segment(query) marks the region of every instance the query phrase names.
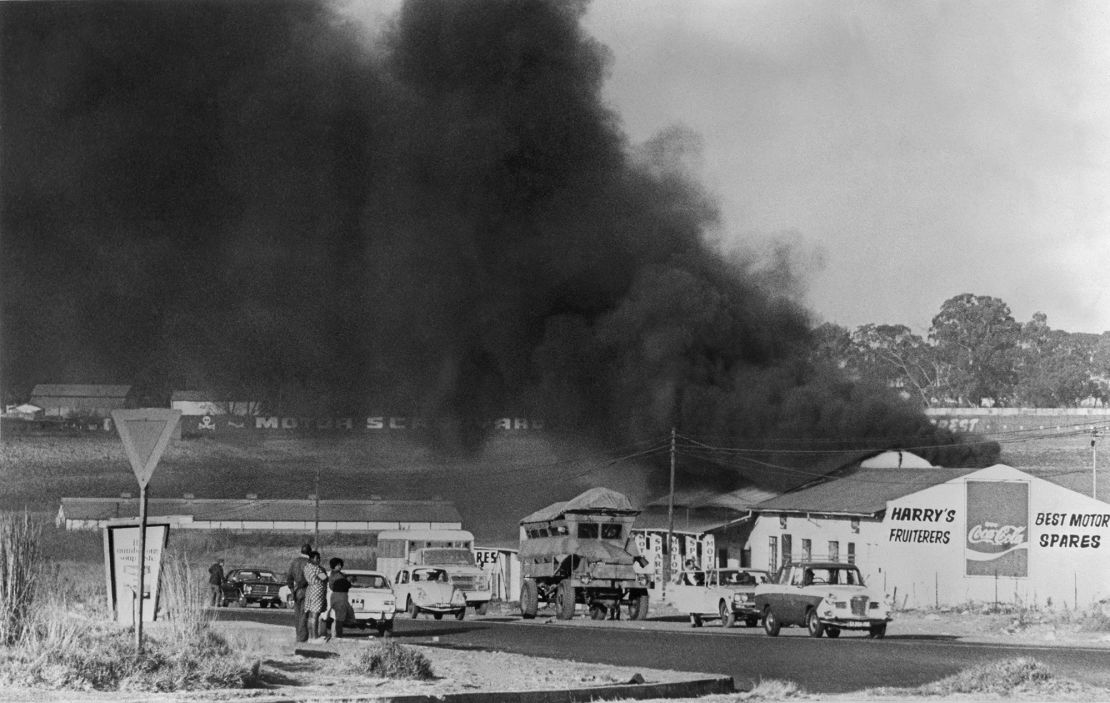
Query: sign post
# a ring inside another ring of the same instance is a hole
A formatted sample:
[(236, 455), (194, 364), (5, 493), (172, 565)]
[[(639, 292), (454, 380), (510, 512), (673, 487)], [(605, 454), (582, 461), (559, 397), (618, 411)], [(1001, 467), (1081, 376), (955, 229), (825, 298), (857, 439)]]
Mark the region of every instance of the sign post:
[(147, 499), (147, 485), (155, 467), (165, 450), (181, 415), (180, 409), (145, 408), (128, 410), (118, 409), (110, 412), (140, 487), (138, 577), (136, 600), (138, 604), (135, 620), (135, 631), (136, 653), (142, 654), (142, 634), (146, 539)]

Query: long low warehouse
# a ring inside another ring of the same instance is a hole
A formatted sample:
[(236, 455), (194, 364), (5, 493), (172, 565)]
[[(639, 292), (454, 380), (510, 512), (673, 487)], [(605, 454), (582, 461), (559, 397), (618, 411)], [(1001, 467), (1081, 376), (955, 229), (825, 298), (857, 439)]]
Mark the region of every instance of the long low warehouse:
[[(311, 531), (317, 527), (321, 530), (343, 532), (374, 532), (402, 529), (461, 529), (462, 518), (452, 503), (438, 500), (366, 500), (244, 499), (153, 498), (148, 500), (148, 519), (187, 529), (251, 531)], [(92, 498), (64, 497), (54, 523), (68, 530), (100, 529), (111, 521), (139, 517), (139, 502), (138, 498)]]

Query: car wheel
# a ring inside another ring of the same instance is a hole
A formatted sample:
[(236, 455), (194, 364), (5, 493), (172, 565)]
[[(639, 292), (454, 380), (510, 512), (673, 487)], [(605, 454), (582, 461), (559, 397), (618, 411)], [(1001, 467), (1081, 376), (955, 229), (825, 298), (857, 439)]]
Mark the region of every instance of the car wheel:
[(534, 619), (538, 610), (538, 598), (537, 587), (535, 581), (531, 579), (525, 579), (522, 584), (521, 590), (520, 601), (521, 614), (523, 619)]
[(841, 630), (837, 628), (830, 627), (826, 628), (826, 637), (832, 638), (836, 638), (840, 636)]
[(240, 595), (237, 602), (238, 607), (242, 607), (244, 608), (248, 606), (248, 601), (244, 595)]
[(455, 613), (455, 620), (461, 621), (465, 619), (466, 611), (465, 607)]
[(560, 620), (568, 620), (573, 618), (575, 607), (575, 588), (570, 579), (564, 579), (558, 586), (556, 592), (556, 618)]
[(229, 600), (225, 599), (221, 599), (219, 603), (220, 607), (221, 607), (225, 608), (229, 606)]
[(772, 609), (769, 606), (764, 613), (763, 622), (763, 626), (766, 634), (770, 636), (778, 636), (781, 628), (780, 624)]
[(647, 591), (642, 591), (637, 595), (630, 596), (629, 609), (629, 617), (633, 620), (647, 620), (649, 609), (649, 596)]
[(378, 625), (377, 630), (379, 637), (384, 638), (390, 636), (392, 631), (392, 620), (387, 623), (382, 623)]
[(702, 626), (702, 620), (699, 614), (692, 613), (690, 616), (690, 622), (692, 627), (697, 628)]
[(409, 616), (414, 619), (418, 617), (419, 613), (419, 609), (413, 601), (410, 596), (407, 601), (406, 610)]
[(869, 629), (869, 637), (876, 639), (881, 639), (885, 637), (887, 627), (886, 623), (872, 625)]
[(434, 619), (437, 620), (442, 620), (443, 614), (444, 613), (437, 612), (433, 614)]
[(724, 628), (731, 628), (735, 623), (735, 615), (730, 606), (725, 600), (721, 600), (719, 604), (720, 626)]
[(810, 637), (819, 638), (824, 634), (825, 629), (824, 625), (820, 621), (814, 609), (812, 609), (807, 612), (806, 619), (806, 626)]
[(477, 615), (486, 615), (488, 612), (489, 604), (488, 602), (484, 602), (475, 607), (475, 611)]
[(598, 603), (590, 604), (589, 613), (592, 620), (604, 620), (607, 615), (607, 609), (605, 606)]

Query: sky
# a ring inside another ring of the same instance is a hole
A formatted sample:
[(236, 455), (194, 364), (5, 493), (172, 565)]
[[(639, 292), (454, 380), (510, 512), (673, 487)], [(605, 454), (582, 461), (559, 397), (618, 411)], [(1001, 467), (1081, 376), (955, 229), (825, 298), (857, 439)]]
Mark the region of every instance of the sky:
[(721, 246), (760, 250), (779, 242), (789, 246), (805, 282), (805, 302), (819, 319), (852, 328), (865, 323), (904, 324), (923, 334), (945, 300), (965, 292), (1003, 299), (1020, 323), (1043, 311), (1053, 329), (1095, 333), (1110, 330), (1110, 46), (1110, 2), (879, 2), (676, 0), (593, 0), (584, 21), (586, 30), (609, 48), (612, 60), (604, 94), (634, 145), (676, 125), (695, 135), (700, 151), (689, 156), (689, 166), (719, 204)]

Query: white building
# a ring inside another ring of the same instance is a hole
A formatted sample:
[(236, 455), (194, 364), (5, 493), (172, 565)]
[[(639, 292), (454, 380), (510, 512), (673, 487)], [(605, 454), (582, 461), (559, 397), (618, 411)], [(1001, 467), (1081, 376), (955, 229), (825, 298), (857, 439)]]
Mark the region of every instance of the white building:
[(919, 459), (894, 469), (863, 465), (837, 476), (759, 504), (748, 540), (752, 566), (773, 569), (792, 559), (829, 559), (855, 562), (872, 585), (880, 586), (902, 608), (1001, 602), (1054, 607), (1084, 607), (1110, 596), (1110, 505), (1002, 464), (983, 469), (931, 467)]

